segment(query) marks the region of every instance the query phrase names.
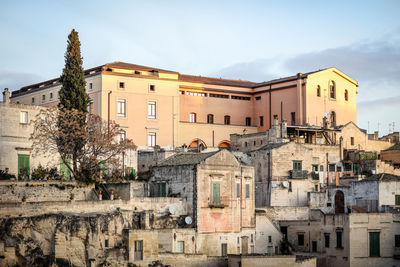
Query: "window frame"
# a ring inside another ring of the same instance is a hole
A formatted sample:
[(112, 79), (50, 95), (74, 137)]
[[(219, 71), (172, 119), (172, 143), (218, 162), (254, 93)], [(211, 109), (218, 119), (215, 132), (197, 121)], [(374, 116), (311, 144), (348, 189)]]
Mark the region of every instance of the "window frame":
[(259, 127), (263, 127), (264, 125), (264, 116), (259, 116)]
[[(213, 205), (221, 205), (221, 182), (217, 181), (212, 181), (211, 199)], [(217, 189), (219, 190), (216, 190)]]
[(156, 92), (156, 85), (154, 84), (149, 84), (149, 89), (148, 87), (149, 92), (154, 92), (152, 93)]
[(224, 125), (231, 125), (231, 116), (229, 115), (225, 115), (224, 118)]
[(189, 115), (189, 122), (192, 123), (196, 123), (197, 121), (197, 114), (195, 112), (191, 112)]
[(246, 183), (245, 187), (246, 193), (245, 191), (246, 195), (246, 199), (250, 199), (250, 184), (248, 183)]
[(207, 114), (207, 123), (210, 124), (214, 124), (214, 115), (212, 114)]
[(148, 101), (147, 104), (147, 119), (152, 120), (156, 120), (157, 118), (157, 101)]
[(28, 111), (20, 111), (20, 124), (28, 124), (29, 122), (29, 115)]
[(343, 232), (341, 231), (336, 231), (336, 248), (341, 249), (345, 248), (343, 246)]
[(251, 126), (251, 117), (246, 117), (245, 120), (245, 125), (247, 126)]
[(302, 171), (302, 160), (293, 160), (293, 171)]
[[(381, 257), (381, 253), (380, 238), (380, 232), (373, 231), (369, 231), (368, 233), (369, 253), (369, 257)], [(376, 239), (377, 237), (377, 244), (375, 244), (375, 252), (372, 245), (374, 241), (372, 237), (374, 236), (374, 234)]]
[(147, 135), (147, 146), (150, 147), (155, 147), (157, 144), (157, 133), (155, 132), (148, 132)]
[[(125, 99), (117, 99), (117, 117), (122, 118), (126, 118), (127, 116), (127, 100)], [(121, 109), (122, 106), (123, 112), (124, 113), (120, 113)]]
[(241, 188), (240, 183), (236, 183), (236, 197), (239, 198), (241, 197)]
[(143, 260), (143, 240), (134, 240), (134, 261), (139, 261)]
[(329, 83), (329, 95), (330, 99), (336, 99), (336, 85), (335, 81), (331, 80)]
[(302, 248), (305, 244), (305, 234), (303, 233), (297, 233), (297, 244), (298, 246), (302, 246)]

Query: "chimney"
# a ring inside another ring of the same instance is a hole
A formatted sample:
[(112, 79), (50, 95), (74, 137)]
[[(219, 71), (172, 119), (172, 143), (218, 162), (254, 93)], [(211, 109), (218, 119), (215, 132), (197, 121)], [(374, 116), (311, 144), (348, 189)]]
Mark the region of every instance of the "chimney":
[(287, 122), (286, 120), (282, 120), (281, 125), (281, 138), (287, 138)]
[(3, 94), (3, 102), (7, 105), (9, 104), (10, 100), (10, 91), (9, 93), (8, 88), (5, 88)]

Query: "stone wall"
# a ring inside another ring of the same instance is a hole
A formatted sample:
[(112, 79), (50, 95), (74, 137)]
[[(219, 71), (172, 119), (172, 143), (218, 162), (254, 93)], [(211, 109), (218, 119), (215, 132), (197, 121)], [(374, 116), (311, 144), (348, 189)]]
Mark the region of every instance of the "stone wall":
[(272, 207), (268, 208), (257, 208), (257, 210), (263, 210), (265, 211), (267, 216), (273, 220), (275, 221), (286, 220), (308, 220), (308, 219), (310, 215), (310, 208), (308, 207)]
[(316, 257), (310, 257), (301, 259), (294, 256), (284, 256), (282, 255), (278, 256), (256, 255), (246, 255), (236, 256), (230, 255), (228, 261), (228, 266), (231, 267), (280, 267), (292, 266), (295, 267), (317, 267), (317, 261)]
[(21, 202), (23, 197), (26, 196), (26, 202), (35, 202), (58, 201), (69, 201), (72, 193), (74, 196), (75, 200), (92, 200), (96, 199), (96, 195), (93, 192), (94, 185), (80, 185), (74, 182), (46, 181), (26, 181), (22, 182), (6, 181), (0, 181), (0, 203)]

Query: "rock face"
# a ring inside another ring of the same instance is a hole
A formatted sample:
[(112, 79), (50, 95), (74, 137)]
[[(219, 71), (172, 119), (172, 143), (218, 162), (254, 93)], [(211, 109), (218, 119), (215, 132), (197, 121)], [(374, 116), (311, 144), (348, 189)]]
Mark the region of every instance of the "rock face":
[(91, 215), (65, 214), (48, 214), (31, 217), (17, 217), (0, 219), (0, 240), (2, 240), (5, 249), (14, 247), (15, 255), (8, 255), (7, 260), (0, 265), (33, 266), (94, 266), (101, 265), (118, 266), (127, 264), (127, 251), (124, 239), (124, 224), (128, 227), (135, 227), (134, 223), (128, 223), (121, 212), (117, 211), (112, 213)]

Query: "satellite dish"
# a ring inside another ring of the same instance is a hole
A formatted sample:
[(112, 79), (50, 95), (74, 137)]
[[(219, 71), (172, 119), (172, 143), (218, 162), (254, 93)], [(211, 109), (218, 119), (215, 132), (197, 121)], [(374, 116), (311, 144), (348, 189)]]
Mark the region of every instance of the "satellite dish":
[(320, 184), (321, 188), (325, 188), (325, 184), (323, 183)]
[(176, 215), (178, 213), (179, 209), (179, 208), (178, 206), (173, 204), (174, 205), (170, 205), (169, 207), (169, 211), (172, 215)]
[(277, 186), (277, 184), (272, 184), (272, 188), (276, 188)]
[(185, 219), (185, 223), (189, 225), (192, 224), (192, 218), (189, 216), (188, 215)]
[(327, 112), (325, 112), (324, 115), (324, 117), (329, 118), (329, 115), (331, 115)]
[(287, 181), (283, 181), (282, 183), (283, 187), (288, 188), (289, 186), (289, 182)]

